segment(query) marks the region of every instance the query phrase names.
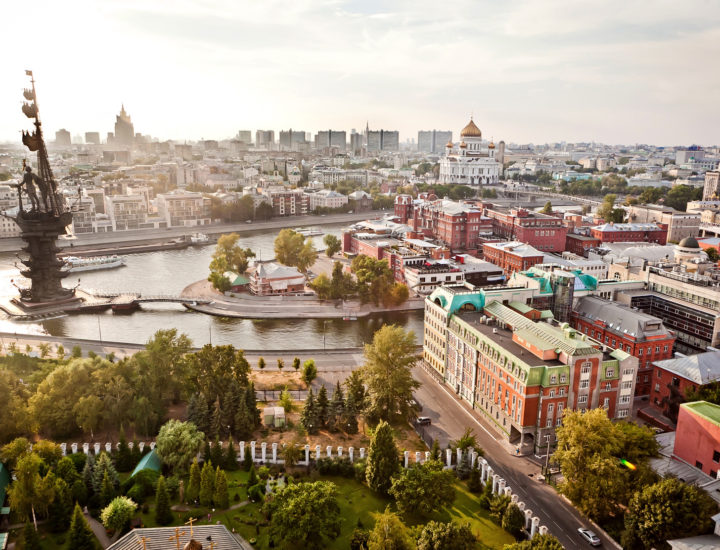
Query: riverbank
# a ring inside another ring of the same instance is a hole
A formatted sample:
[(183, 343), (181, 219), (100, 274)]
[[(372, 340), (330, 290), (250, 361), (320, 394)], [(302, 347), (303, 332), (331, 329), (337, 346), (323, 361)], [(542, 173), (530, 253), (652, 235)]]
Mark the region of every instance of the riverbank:
[[(379, 217), (391, 211), (371, 211), (349, 214), (333, 214), (321, 216), (312, 215), (302, 216), (291, 216), (250, 223), (216, 224), (193, 227), (181, 227), (158, 230), (153, 229), (98, 233), (80, 234), (74, 239), (57, 239), (57, 246), (68, 251), (76, 249), (80, 250), (88, 248), (102, 249), (120, 245), (143, 244), (150, 244), (184, 236), (197, 232), (201, 232), (210, 236), (235, 232), (241, 234), (267, 230), (308, 226), (318, 226), (342, 223), (350, 223)], [(0, 252), (13, 252), (20, 251), (26, 244), (18, 237), (0, 239)]]
[(215, 290), (207, 280), (201, 280), (185, 287), (181, 293), (181, 297), (193, 297), (211, 300), (210, 304), (183, 304), (190, 310), (221, 317), (256, 319), (340, 319), (353, 320), (379, 314), (422, 310), (424, 306), (424, 298), (410, 298), (404, 303), (398, 306), (375, 306), (371, 304), (362, 304), (357, 300), (320, 300), (312, 296), (256, 296), (242, 293), (226, 296)]

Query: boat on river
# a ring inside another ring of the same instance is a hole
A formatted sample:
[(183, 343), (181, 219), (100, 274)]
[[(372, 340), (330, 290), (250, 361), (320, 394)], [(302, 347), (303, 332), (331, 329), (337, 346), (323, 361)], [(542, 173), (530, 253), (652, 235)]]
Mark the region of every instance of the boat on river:
[(301, 227), (293, 229), (295, 232), (302, 235), (306, 237), (311, 236), (318, 236), (324, 234), (322, 230), (318, 227)]
[(112, 269), (122, 267), (126, 265), (125, 258), (117, 255), (99, 256), (82, 258), (74, 256), (65, 256), (63, 259), (68, 267), (66, 271), (71, 273), (89, 271)]
[(189, 236), (190, 245), (194, 246), (201, 246), (209, 243), (210, 239), (209, 239), (208, 235), (201, 233), (195, 233)]

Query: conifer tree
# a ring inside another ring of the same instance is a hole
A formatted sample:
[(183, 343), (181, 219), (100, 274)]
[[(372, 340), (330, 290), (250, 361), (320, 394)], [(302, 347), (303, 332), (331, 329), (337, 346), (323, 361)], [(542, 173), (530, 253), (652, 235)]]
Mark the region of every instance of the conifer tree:
[(223, 429), (227, 429), (227, 426), (230, 426), (230, 433), (232, 434), (234, 430), (235, 417), (242, 401), (244, 400), (244, 389), (237, 380), (233, 379), (224, 395), (222, 415), (222, 425)]
[(52, 501), (48, 509), (49, 526), (51, 531), (55, 533), (64, 532), (69, 524), (71, 519), (73, 508), (73, 502), (70, 487), (62, 478), (55, 479), (55, 497)]
[(218, 465), (215, 476), (215, 489), (213, 498), (214, 506), (219, 509), (223, 510), (229, 508), (229, 495), (226, 474)]
[(372, 436), (368, 456), (366, 470), (366, 479), (369, 486), (373, 490), (382, 494), (387, 494), (391, 486), (391, 478), (400, 470), (399, 455), (392, 429), (385, 421), (381, 421), (377, 426)]
[(211, 462), (205, 462), (201, 472), (201, 477), (199, 497), (200, 504), (203, 506), (211, 506), (214, 493), (215, 478), (214, 470)]
[(109, 472), (106, 470), (104, 474), (101, 486), (100, 495), (100, 501), (103, 508), (109, 504), (116, 496), (114, 487), (110, 478)]
[(215, 465), (222, 465), (224, 462), (224, 457), (221, 444), (220, 439), (216, 437), (212, 447), (211, 454), (211, 462)]
[(266, 363), (263, 357), (260, 357), (258, 360), (258, 368), (262, 370), (265, 368), (266, 364)]
[(142, 458), (143, 453), (140, 449), (138, 441), (134, 438), (131, 453), (131, 470), (135, 468)]
[(203, 461), (205, 462), (210, 461), (212, 456), (210, 444), (210, 440), (206, 439), (204, 444), (203, 451)]
[(255, 428), (255, 425), (246, 401), (243, 399), (240, 403), (234, 419), (235, 434), (240, 440), (245, 440), (251, 436)]
[(201, 479), (201, 474), (197, 458), (196, 458), (191, 465), (189, 479), (185, 493), (185, 496), (188, 503), (192, 503), (198, 499), (199, 495)]
[(207, 434), (209, 430), (210, 418), (208, 403), (203, 393), (201, 392), (194, 392), (190, 398), (188, 405), (188, 420), (196, 425), (199, 431)]
[(254, 465), (253, 460), (251, 454), (249, 450), (246, 450), (244, 454), (243, 465), (243, 470), (248, 471), (248, 472), (252, 469)]
[(297, 372), (299, 370), (301, 363), (301, 361), (299, 357), (294, 357), (292, 365), (293, 369)]
[(116, 460), (117, 470), (121, 472), (128, 472), (132, 470), (132, 455), (126, 439), (124, 429), (121, 428), (119, 436), (119, 441), (117, 451), (117, 456)]
[(39, 535), (32, 523), (29, 522), (25, 524), (23, 535), (23, 550), (42, 550), (42, 547)]
[(324, 427), (327, 425), (328, 415), (329, 403), (327, 395), (327, 390), (323, 384), (318, 392), (316, 400), (317, 419), (322, 427)]
[(301, 415), (300, 421), (302, 425), (308, 433), (313, 434), (317, 432), (319, 423), (316, 404), (312, 387), (308, 393)]
[(342, 388), (338, 380), (332, 398), (329, 405), (328, 412), (327, 424), (330, 429), (334, 431), (340, 428), (343, 428), (343, 419), (345, 412), (345, 400), (343, 395)]
[(173, 522), (173, 515), (170, 506), (169, 496), (166, 485), (164, 476), (160, 476), (157, 483), (156, 489), (155, 520), (158, 525), (167, 525)]
[(253, 464), (250, 469), (249, 471), (248, 482), (248, 488), (258, 483), (258, 478)]
[(76, 503), (73, 513), (66, 545), (67, 550), (96, 550), (96, 540), (84, 517), (80, 506)]
[(245, 398), (249, 413), (249, 415), (252, 420), (253, 430), (259, 427), (261, 423), (261, 414), (259, 409), (257, 406), (257, 400), (254, 385), (252, 381), (247, 386), (245, 394)]
[(342, 417), (342, 429), (349, 434), (354, 434), (358, 433), (358, 420), (359, 410), (353, 394), (348, 392)]
[(224, 464), (226, 469), (230, 471), (234, 471), (238, 469), (238, 461), (237, 454), (234, 447), (234, 443), (232, 437), (230, 438), (225, 456)]
[(208, 437), (218, 438), (222, 432), (222, 414), (220, 401), (219, 396), (215, 402), (211, 418), (209, 430)]
[(96, 493), (101, 491), (105, 475), (107, 472), (110, 483), (114, 489), (119, 486), (119, 477), (114, 465), (109, 455), (103, 451), (96, 460), (93, 469), (93, 486)]
[(93, 473), (95, 462), (93, 455), (88, 455), (82, 472), (82, 481), (88, 491), (88, 495), (94, 494), (95, 490), (94, 477)]

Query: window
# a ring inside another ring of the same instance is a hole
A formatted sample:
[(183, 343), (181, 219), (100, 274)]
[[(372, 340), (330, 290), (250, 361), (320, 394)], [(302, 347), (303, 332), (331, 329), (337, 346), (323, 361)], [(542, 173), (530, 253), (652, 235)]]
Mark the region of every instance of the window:
[(606, 391), (610, 391), (612, 388), (612, 384), (609, 382), (605, 384), (605, 389)]
[(589, 380), (581, 380), (580, 383), (579, 388), (582, 389), (587, 389), (589, 386)]
[(662, 371), (658, 369), (657, 372), (657, 379), (661, 379), (661, 375)]
[(638, 356), (642, 356), (643, 354), (643, 348), (639, 348), (638, 354), (640, 355)]
[(620, 418), (624, 418), (628, 416), (629, 411), (626, 409), (622, 409), (618, 411), (617, 417)]
[(586, 364), (581, 367), (581, 374), (589, 374), (591, 371), (591, 366)]
[(565, 388), (560, 388), (559, 391), (559, 396), (564, 396), (565, 394)]
[(713, 453), (713, 459), (712, 457), (713, 462), (720, 462), (720, 452), (716, 450)]
[(578, 399), (578, 403), (583, 403), (581, 404), (587, 403), (588, 396), (586, 395), (580, 395)]
[(551, 398), (555, 397), (555, 390), (553, 389), (551, 389), (549, 393), (549, 397), (551, 397)]
[(550, 403), (549, 405), (548, 403), (548, 415), (552, 415), (554, 412), (554, 403)]
[(695, 464), (696, 468), (701, 469), (703, 468), (703, 463), (696, 461)]
[(619, 400), (620, 404), (628, 404), (630, 401), (630, 396), (621, 396)]
[(666, 352), (668, 351), (668, 345), (664, 345), (663, 347), (663, 351)]
[(566, 376), (565, 374), (561, 374), (560, 377), (560, 383), (566, 383)]
[(551, 384), (556, 384), (557, 380), (557, 375), (553, 375), (555, 374), (551, 375)]
[(603, 404), (603, 408), (609, 408), (610, 399), (608, 398), (604, 398)]
[(606, 372), (606, 377), (613, 377), (614, 375), (614, 369), (610, 368), (608, 368)]
[(552, 426), (553, 419), (551, 418), (547, 418), (546, 425), (547, 428), (551, 428)]

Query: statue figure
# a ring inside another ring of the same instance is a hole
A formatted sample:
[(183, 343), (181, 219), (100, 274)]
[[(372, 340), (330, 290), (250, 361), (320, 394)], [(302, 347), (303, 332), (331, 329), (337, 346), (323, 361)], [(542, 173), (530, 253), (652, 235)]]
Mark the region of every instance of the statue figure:
[[(38, 211), (40, 206), (38, 197), (36, 192), (35, 187), (33, 182), (40, 179), (32, 173), (32, 168), (29, 166), (25, 166), (25, 173), (20, 187), (24, 186), (27, 194), (30, 199), (32, 206), (31, 211), (33, 212)], [(18, 190), (20, 194), (20, 188)]]

